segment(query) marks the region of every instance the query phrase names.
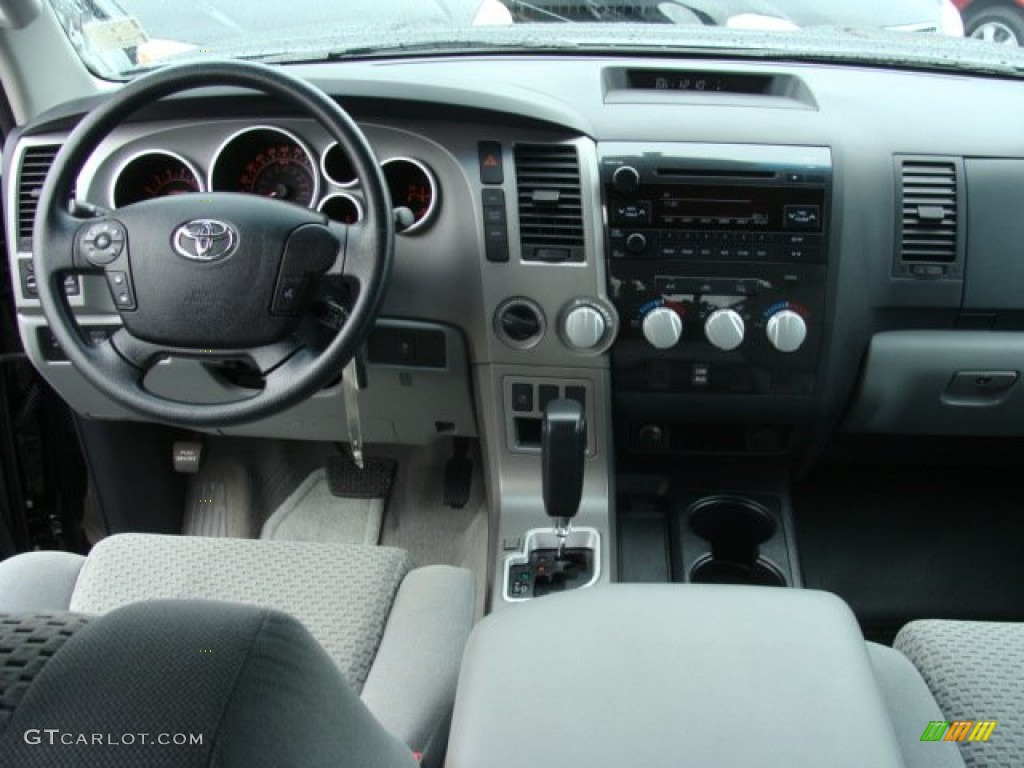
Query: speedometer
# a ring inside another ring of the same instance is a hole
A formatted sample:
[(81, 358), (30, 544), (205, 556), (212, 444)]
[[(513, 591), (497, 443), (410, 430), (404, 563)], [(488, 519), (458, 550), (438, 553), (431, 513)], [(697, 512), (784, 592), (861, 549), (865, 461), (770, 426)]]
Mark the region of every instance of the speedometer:
[(263, 126), (239, 132), (226, 141), (213, 161), (210, 185), (213, 191), (229, 191), (249, 193), (295, 203), (307, 207), (311, 207), (319, 195), (319, 176), (311, 154), (302, 142), (292, 134), (279, 128)]

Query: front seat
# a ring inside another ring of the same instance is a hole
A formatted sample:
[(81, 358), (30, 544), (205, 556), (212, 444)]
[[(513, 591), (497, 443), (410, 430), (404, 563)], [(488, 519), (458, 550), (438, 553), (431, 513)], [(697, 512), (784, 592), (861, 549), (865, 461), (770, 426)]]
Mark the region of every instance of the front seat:
[(191, 599), (225, 601), (279, 610), (296, 618), (322, 646), (345, 679), (383, 726), (415, 751), (426, 751), (434, 739), (444, 739), (453, 702), (462, 652), (475, 617), (475, 588), (469, 571), (440, 565), (414, 569), (403, 550), (373, 546), (119, 533), (98, 543), (87, 557), (61, 552), (38, 552), (19, 555), (0, 563), (0, 611), (67, 611), (89, 615), (104, 614), (129, 603), (157, 599)]
[(67, 765), (110, 768), (121, 766), (251, 768), (315, 767), (348, 768), (416, 768), (412, 752), (374, 720), (325, 652), (298, 621), (284, 613), (251, 606), (190, 600), (137, 602), (100, 617), (0, 613), (0, 766), (21, 767)]
[[(916, 620), (900, 629), (894, 644), (917, 668), (935, 697), (947, 722), (971, 723), (970, 727), (959, 734), (958, 742), (965, 763), (970, 768), (999, 766), (1014, 767), (1024, 765), (1024, 622), (1006, 622), (934, 620)], [(974, 738), (974, 730), (982, 721), (997, 724), (981, 738)]]

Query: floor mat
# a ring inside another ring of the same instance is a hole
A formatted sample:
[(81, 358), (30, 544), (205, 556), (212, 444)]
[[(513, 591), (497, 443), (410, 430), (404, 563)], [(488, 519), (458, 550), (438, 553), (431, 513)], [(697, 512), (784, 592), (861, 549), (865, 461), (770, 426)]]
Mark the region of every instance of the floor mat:
[(193, 536), (249, 538), (255, 535), (251, 513), (251, 498), (249, 476), (242, 465), (232, 462), (214, 462), (203, 468), (202, 472), (189, 478), (183, 527), (183, 534)]
[(363, 544), (376, 544), (379, 538), (386, 498), (340, 498), (332, 494), (326, 469), (320, 468), (308, 476), (266, 521), (262, 529), (261, 538), (282, 540), (336, 542)]
[(859, 467), (819, 468), (794, 490), (799, 552), (806, 586), (835, 592), (849, 602), (869, 638), (889, 642), (903, 622), (916, 618), (1024, 620), (1024, 477), (1010, 470), (941, 467), (937, 468)]

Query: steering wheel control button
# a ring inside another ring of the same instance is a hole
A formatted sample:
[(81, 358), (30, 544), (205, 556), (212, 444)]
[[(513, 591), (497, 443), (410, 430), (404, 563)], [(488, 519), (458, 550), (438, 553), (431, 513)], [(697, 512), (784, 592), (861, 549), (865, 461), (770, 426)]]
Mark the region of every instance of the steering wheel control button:
[(106, 274), (107, 281), (110, 289), (113, 301), (118, 310), (127, 311), (136, 309), (136, 302), (130, 279), (127, 272), (110, 270)]
[(119, 222), (107, 220), (86, 225), (79, 235), (79, 251), (85, 258), (88, 263), (97, 267), (103, 267), (115, 261), (124, 251), (126, 236), (124, 228)]
[(306, 277), (283, 276), (279, 282), (274, 298), (272, 308), (272, 314), (286, 316), (295, 316), (299, 314), (305, 290)]

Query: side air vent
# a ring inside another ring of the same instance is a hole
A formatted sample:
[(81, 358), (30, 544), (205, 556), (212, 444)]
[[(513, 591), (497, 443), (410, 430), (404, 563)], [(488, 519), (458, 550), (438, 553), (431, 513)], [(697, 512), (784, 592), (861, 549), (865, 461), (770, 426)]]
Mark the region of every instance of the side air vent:
[(957, 163), (953, 160), (900, 158), (899, 163), (900, 234), (899, 247), (899, 260), (906, 274), (925, 277), (940, 277), (950, 274), (952, 265), (958, 261), (959, 240), (958, 181)]
[(17, 230), (19, 250), (26, 251), (31, 249), (31, 238), (34, 218), (45, 179), (60, 148), (59, 145), (39, 145), (27, 147), (23, 155), (18, 177), (17, 206), (18, 215)]
[(584, 262), (584, 240), (579, 159), (576, 147), (571, 145), (517, 145), (515, 151), (519, 220), (523, 261)]

